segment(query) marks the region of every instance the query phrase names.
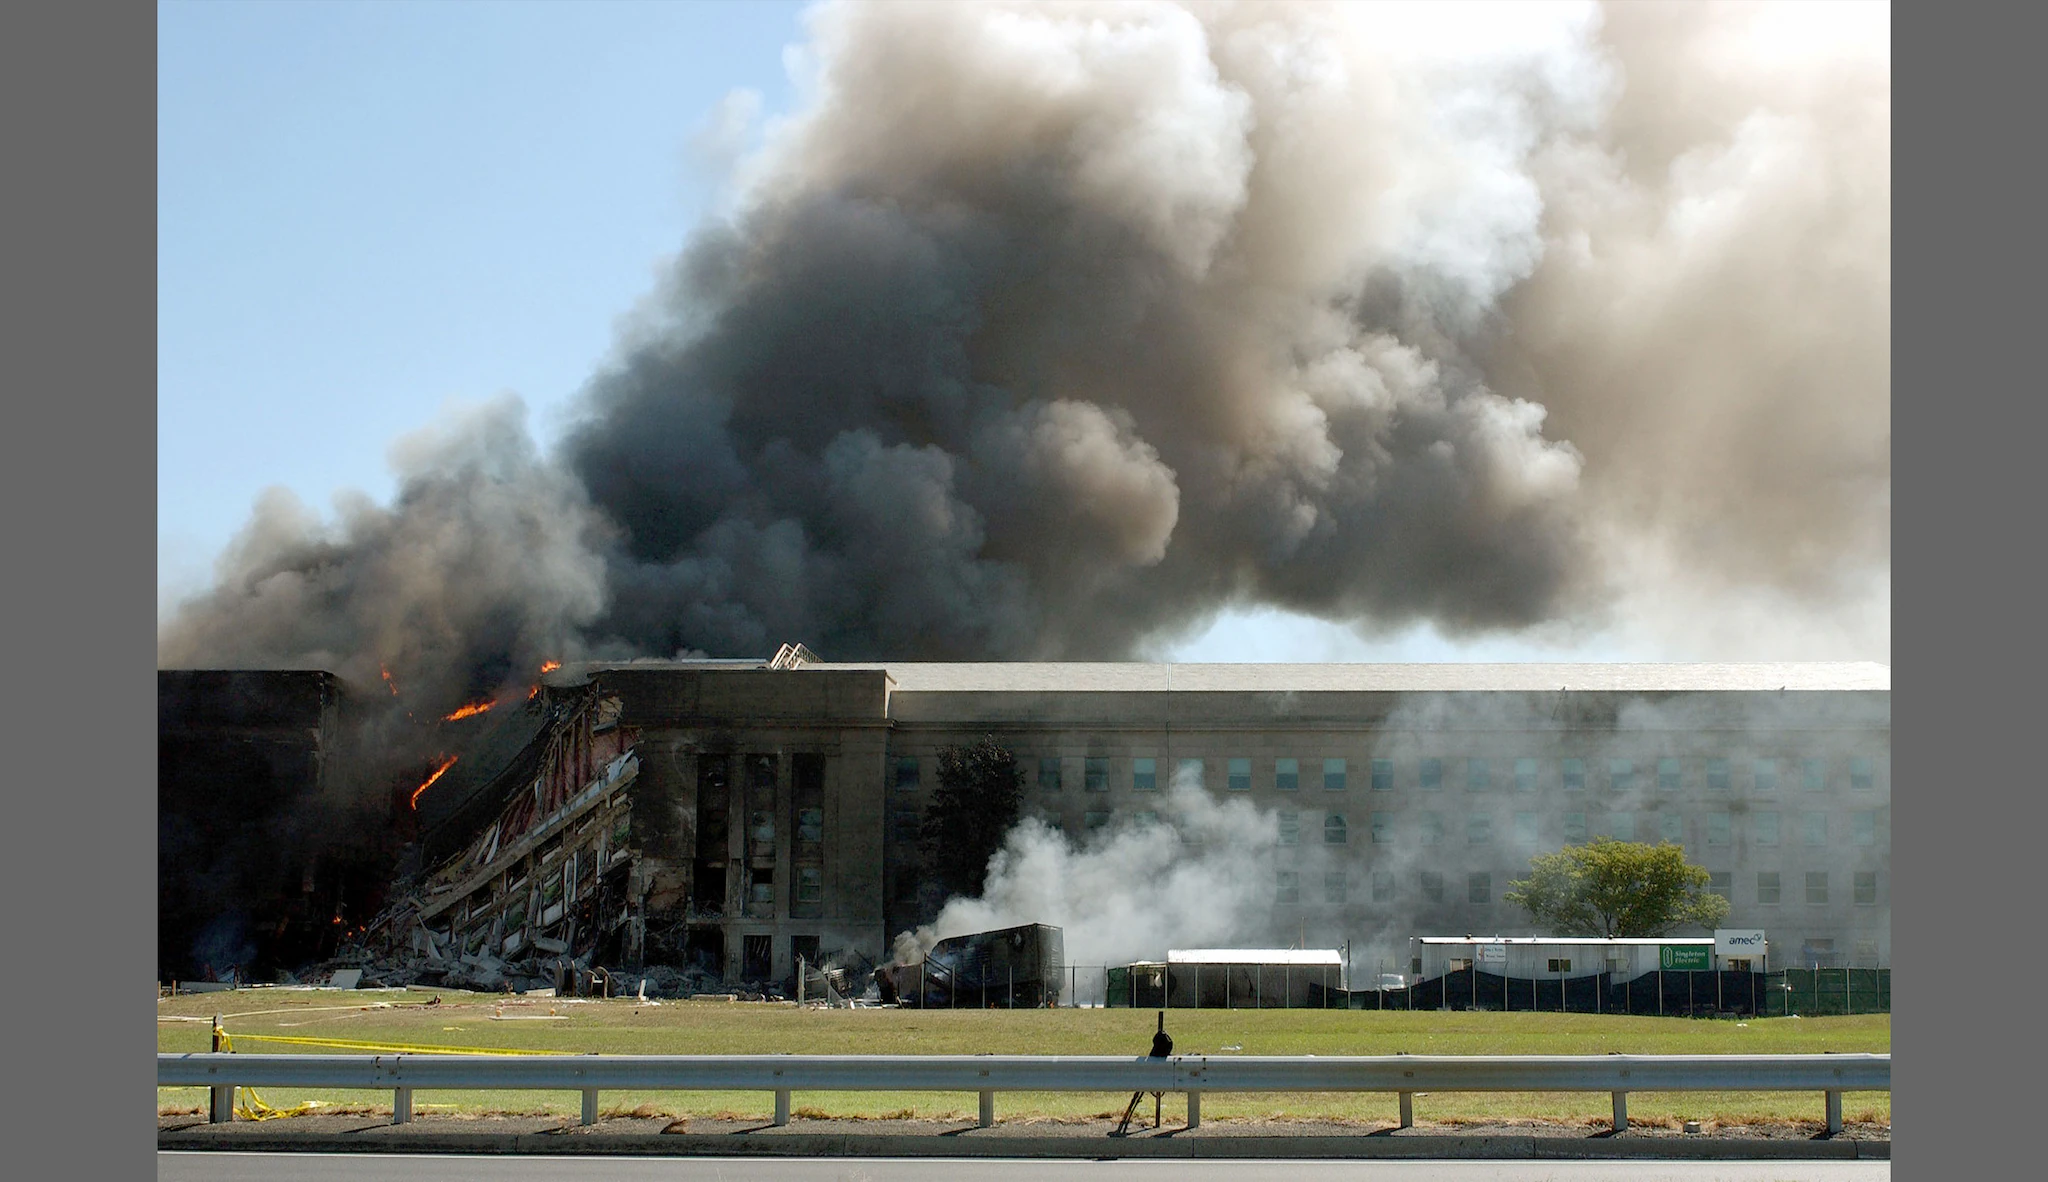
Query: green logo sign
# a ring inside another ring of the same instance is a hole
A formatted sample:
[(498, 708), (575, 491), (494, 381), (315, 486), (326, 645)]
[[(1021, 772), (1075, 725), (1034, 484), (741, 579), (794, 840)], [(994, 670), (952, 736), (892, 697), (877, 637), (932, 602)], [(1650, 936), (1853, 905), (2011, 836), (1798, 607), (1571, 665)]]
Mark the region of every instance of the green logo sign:
[(1701, 971), (1710, 969), (1711, 948), (1701, 945), (1662, 945), (1660, 949), (1660, 969), (1676, 971), (1696, 970)]

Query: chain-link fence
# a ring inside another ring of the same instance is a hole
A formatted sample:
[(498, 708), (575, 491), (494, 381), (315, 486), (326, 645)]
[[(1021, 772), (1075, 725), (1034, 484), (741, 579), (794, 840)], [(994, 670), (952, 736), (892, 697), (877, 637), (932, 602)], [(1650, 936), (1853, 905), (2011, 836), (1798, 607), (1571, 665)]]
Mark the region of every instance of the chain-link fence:
[(1890, 969), (1797, 969), (1763, 972), (1651, 970), (1629, 979), (1607, 973), (1571, 978), (1518, 978), (1464, 969), (1394, 989), (1345, 990), (1336, 970), (1317, 966), (1229, 966), (1069, 965), (1056, 1005), (1087, 1008), (1292, 1008), (1525, 1011), (1707, 1017), (1717, 1014), (1760, 1016), (1890, 1013)]

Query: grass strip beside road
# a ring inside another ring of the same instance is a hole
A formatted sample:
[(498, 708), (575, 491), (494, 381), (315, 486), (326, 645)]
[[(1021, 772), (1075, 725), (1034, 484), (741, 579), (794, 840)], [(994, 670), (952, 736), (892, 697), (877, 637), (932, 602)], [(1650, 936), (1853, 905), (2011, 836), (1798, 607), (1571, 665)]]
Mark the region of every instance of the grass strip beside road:
[[(160, 1018), (222, 1015), (230, 1035), (308, 1036), (394, 1046), (617, 1054), (954, 1054), (1133, 1055), (1145, 1053), (1156, 1018), (1151, 1010), (825, 1010), (750, 1003), (514, 998), (449, 991), (377, 992), (355, 1009), (334, 1009), (345, 993), (244, 990), (159, 1001)], [(1211, 1055), (1566, 1054), (1775, 1054), (1890, 1051), (1890, 1015), (1733, 1021), (1575, 1014), (1284, 1010), (1189, 1010), (1167, 1012), (1178, 1053)], [(1730, 1123), (1821, 1118), (1818, 1093), (1630, 1093), (1631, 1119), (1654, 1122), (1699, 1119)], [(1604, 1094), (1449, 1093), (1417, 1096), (1417, 1119), (1438, 1122), (1538, 1118), (1594, 1122), (1606, 1119), (1610, 1103)], [(1203, 1097), (1204, 1120), (1312, 1118), (1384, 1123), (1396, 1119), (1396, 1097), (1376, 1094), (1208, 1094)], [(977, 1105), (973, 1093), (796, 1093), (793, 1105), (819, 1117), (971, 1118)], [(602, 1111), (765, 1120), (773, 1107), (770, 1093), (604, 1092)], [(581, 1105), (578, 1094), (517, 1091), (418, 1092), (414, 1104), (422, 1112), (574, 1115)], [(1005, 1093), (997, 1096), (998, 1119), (1097, 1119), (1117, 1116), (1129, 1097), (1071, 1093)], [(266, 1101), (280, 1107), (317, 1099), (327, 1111), (389, 1112), (389, 1091), (262, 1089)], [(207, 1051), (211, 1037), (206, 1023), (160, 1021), (159, 1052)], [(1888, 1093), (1852, 1093), (1844, 1099), (1848, 1119), (1890, 1121)], [(160, 1111), (186, 1111), (204, 1105), (203, 1089), (159, 1088)], [(251, 1040), (244, 1050), (290, 1053), (295, 1047)], [(1168, 1120), (1185, 1109), (1181, 1097), (1167, 1097)]]

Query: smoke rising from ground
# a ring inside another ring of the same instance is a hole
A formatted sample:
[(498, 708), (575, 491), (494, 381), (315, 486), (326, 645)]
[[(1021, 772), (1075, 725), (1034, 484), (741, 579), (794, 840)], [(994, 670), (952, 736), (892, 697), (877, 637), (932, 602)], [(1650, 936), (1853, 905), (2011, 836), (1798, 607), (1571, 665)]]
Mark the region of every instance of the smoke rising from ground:
[[(450, 699), (552, 657), (589, 653), (757, 655), (795, 638), (835, 659), (1103, 659), (1145, 654), (1231, 605), (1273, 605), (1375, 630), (1428, 621), (1450, 636), (1543, 627), (1628, 629), (1688, 658), (1724, 656), (1765, 636), (1775, 656), (1888, 656), (1889, 492), (1889, 53), (1826, 47), (1815, 36), (1857, 21), (1854, 9), (1793, 29), (1799, 6), (1510, 6), (1477, 19), (1457, 8), (1295, 4), (824, 4), (800, 56), (807, 102), (739, 166), (735, 212), (700, 232), (586, 393), (583, 416), (557, 456), (539, 455), (510, 404), (496, 404), (405, 449), (395, 504), (345, 503), (335, 523), (271, 497), (223, 561), (220, 582), (162, 629), (160, 665), (325, 665), (362, 683), (384, 665)], [(737, 100), (715, 122), (728, 149), (753, 107)]]
[[(981, 897), (950, 899), (931, 925), (914, 939), (926, 949), (937, 939), (1030, 923), (1049, 923), (1063, 928), (1063, 956), (1072, 964), (1117, 964), (1162, 957), (1169, 947), (1270, 946), (1277, 816), (1244, 800), (1220, 799), (1205, 792), (1198, 777), (1176, 776), (1153, 821), (1124, 816), (1121, 824), (1076, 843), (1042, 820), (1028, 819), (1017, 825), (992, 861)], [(1321, 852), (1304, 846), (1304, 863)], [(907, 947), (900, 936), (896, 948), (900, 960)]]

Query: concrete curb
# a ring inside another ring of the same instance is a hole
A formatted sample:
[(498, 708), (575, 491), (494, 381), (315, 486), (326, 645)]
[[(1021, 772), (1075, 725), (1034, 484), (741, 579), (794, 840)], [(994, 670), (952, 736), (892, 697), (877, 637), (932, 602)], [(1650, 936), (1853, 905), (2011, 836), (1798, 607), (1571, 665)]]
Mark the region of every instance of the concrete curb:
[(160, 1132), (158, 1150), (351, 1153), (441, 1153), (475, 1155), (873, 1157), (1062, 1159), (1240, 1159), (1743, 1160), (1890, 1160), (1890, 1141), (1711, 1138), (1692, 1139), (1514, 1136), (1272, 1136), (1100, 1138), (843, 1134), (625, 1134), (432, 1132), (391, 1128), (344, 1134), (208, 1134), (193, 1128)]

